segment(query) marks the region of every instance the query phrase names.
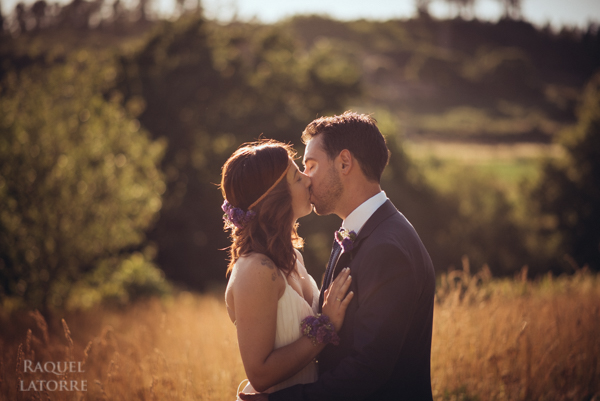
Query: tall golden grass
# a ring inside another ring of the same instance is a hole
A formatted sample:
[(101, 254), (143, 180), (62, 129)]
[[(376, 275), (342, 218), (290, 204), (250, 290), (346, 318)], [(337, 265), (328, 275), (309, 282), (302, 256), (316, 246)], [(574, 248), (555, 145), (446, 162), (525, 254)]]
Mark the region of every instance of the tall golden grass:
[[(47, 322), (39, 313), (1, 315), (0, 357), (0, 400), (234, 400), (238, 383), (245, 377), (237, 346), (235, 328), (228, 318), (222, 296), (182, 293), (167, 300), (152, 299), (121, 310), (102, 308), (86, 312), (70, 313)], [(600, 400), (600, 281), (597, 275), (581, 270), (573, 275), (557, 278), (547, 277), (532, 283), (519, 276), (511, 280), (492, 280), (486, 268), (471, 276), (466, 260), (462, 270), (440, 276), (435, 310), (432, 352), (432, 384), (435, 400)], [(22, 391), (19, 387), (22, 379), (26, 388), (31, 380), (87, 380), (87, 391)], [(81, 361), (84, 373), (69, 372), (59, 377), (51, 373), (24, 372), (25, 360), (36, 362)]]
[(600, 400), (600, 279), (583, 268), (570, 276), (555, 278), (549, 275), (535, 282), (527, 281), (527, 269), (523, 268), (520, 275), (511, 280), (493, 280), (486, 266), (476, 275), (469, 274), (468, 260), (463, 260), (463, 270), (443, 275), (437, 293), (437, 303), (434, 312), (434, 328), (432, 344), (432, 385), (436, 399), (523, 400)]

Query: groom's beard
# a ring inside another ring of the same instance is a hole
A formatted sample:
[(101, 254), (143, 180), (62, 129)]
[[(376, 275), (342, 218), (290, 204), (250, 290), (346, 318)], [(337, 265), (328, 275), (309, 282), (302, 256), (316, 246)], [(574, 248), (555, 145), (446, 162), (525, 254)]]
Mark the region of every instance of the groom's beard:
[(317, 188), (314, 186), (311, 187), (311, 199), (315, 213), (319, 215), (328, 215), (334, 213), (338, 201), (342, 195), (343, 191), (343, 186), (339, 176), (334, 167), (331, 167), (321, 185)]

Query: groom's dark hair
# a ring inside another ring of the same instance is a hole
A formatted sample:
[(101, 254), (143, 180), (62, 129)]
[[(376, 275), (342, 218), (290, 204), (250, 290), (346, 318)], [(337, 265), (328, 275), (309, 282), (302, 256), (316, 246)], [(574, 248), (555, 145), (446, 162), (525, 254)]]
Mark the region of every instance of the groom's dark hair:
[(323, 147), (328, 156), (332, 160), (336, 158), (342, 150), (348, 149), (357, 160), (367, 179), (371, 181), (380, 182), (382, 173), (389, 160), (389, 152), (384, 138), (377, 126), (375, 119), (369, 115), (355, 113), (347, 110), (341, 115), (318, 118), (311, 122), (302, 133), (302, 140), (305, 144), (316, 136), (321, 135)]

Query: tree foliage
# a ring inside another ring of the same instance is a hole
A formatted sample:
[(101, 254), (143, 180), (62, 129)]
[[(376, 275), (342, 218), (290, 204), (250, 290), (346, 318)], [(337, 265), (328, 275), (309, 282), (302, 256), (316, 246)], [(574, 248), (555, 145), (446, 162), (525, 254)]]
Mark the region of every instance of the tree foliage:
[[(157, 166), (162, 156), (164, 144), (150, 140), (136, 119), (131, 118), (119, 104), (106, 101), (101, 92), (114, 80), (115, 70), (94, 55), (81, 50), (62, 65), (47, 69), (35, 65), (24, 70), (9, 72), (2, 81), (0, 104), (0, 202), (3, 206), (0, 215), (0, 296), (19, 297), (30, 307), (62, 307), (69, 294), (71, 285), (107, 262), (109, 270), (120, 270), (123, 261), (144, 242), (145, 232), (161, 207), (161, 195), (165, 190), (162, 175)], [(155, 268), (148, 262), (145, 267), (148, 271)], [(154, 281), (160, 287), (160, 278)]]
[[(22, 31), (14, 24), (0, 42), (0, 69), (2, 117), (0, 200), (5, 204), (0, 220), (0, 277), (2, 294), (27, 299), (30, 305), (47, 304), (72, 303), (89, 305), (104, 297), (120, 302), (164, 288), (161, 276), (152, 264), (153, 257), (169, 278), (199, 290), (224, 279), (227, 240), (221, 221), (220, 167), (236, 147), (261, 135), (292, 143), (301, 151), (300, 134), (310, 120), (348, 109), (374, 114), (389, 142), (393, 155), (382, 182), (387, 194), (416, 227), (441, 271), (467, 253), (475, 267), (487, 262), (494, 274), (507, 274), (543, 259), (528, 246), (537, 220), (533, 213), (516, 216), (514, 205), (494, 183), (474, 172), (458, 172), (446, 192), (428, 185), (404, 150), (402, 136), (487, 141), (546, 140), (561, 126), (574, 122), (573, 110), (578, 89), (600, 64), (600, 30), (591, 26), (587, 32), (572, 30), (554, 32), (508, 18), (494, 24), (476, 20), (438, 20), (425, 16), (407, 20), (341, 22), (317, 16), (294, 17), (273, 25), (240, 22), (218, 23), (196, 15), (185, 15), (177, 21), (134, 22), (134, 14), (117, 12), (122, 3), (114, 2), (115, 14), (92, 26), (87, 1), (75, 1), (76, 6), (55, 7), (52, 16), (37, 3), (37, 27), (43, 34), (25, 31), (33, 27), (32, 10), (22, 8)], [(331, 232), (339, 227), (339, 218), (310, 216), (301, 220), (300, 232), (307, 240), (305, 259), (312, 273), (319, 277), (330, 250)], [(575, 190), (554, 177), (546, 183), (550, 193)], [(104, 48), (118, 51), (117, 61), (100, 56)], [(572, 208), (579, 222), (590, 202)], [(544, 211), (552, 217), (557, 213), (547, 202)], [(559, 230), (565, 239), (573, 226)], [(563, 252), (577, 253), (565, 245)], [(426, 12), (427, 1), (418, 2)], [(471, 1), (452, 1), (467, 6)]]
[(600, 71), (590, 81), (584, 90), (576, 126), (564, 132), (560, 139), (566, 153), (565, 157), (559, 161), (547, 163), (535, 194), (540, 204), (542, 212), (551, 217), (553, 224), (546, 228), (551, 232), (555, 230), (560, 234), (562, 246), (559, 250), (572, 256), (579, 265), (588, 264), (596, 270), (600, 269)]
[(495, 276), (504, 276), (512, 273), (526, 263), (533, 263), (529, 249), (525, 245), (525, 238), (529, 233), (518, 219), (513, 206), (497, 183), (476, 171), (463, 169), (442, 172), (449, 167), (440, 162), (439, 166), (429, 168), (438, 173), (442, 173), (449, 182), (447, 190), (430, 185), (419, 166), (404, 152), (404, 138), (396, 133), (400, 130), (387, 122), (389, 118), (383, 118), (379, 125), (387, 135), (387, 142), (391, 152), (390, 162), (382, 178), (382, 187), (388, 196), (400, 210), (413, 224), (427, 248), (437, 269), (444, 270), (450, 266), (459, 267), (463, 256), (467, 256), (476, 271), (486, 263)]
[(227, 157), (242, 143), (256, 139), (262, 134), (267, 137), (299, 144), (300, 134), (307, 123), (317, 115), (343, 111), (343, 104), (359, 91), (359, 69), (344, 50), (329, 42), (324, 42), (309, 51), (302, 49), (290, 34), (276, 25), (231, 24), (225, 27), (195, 17), (172, 23), (163, 23), (138, 52), (122, 59), (119, 87), (127, 104), (143, 98), (144, 108), (138, 119), (155, 138), (168, 138), (168, 145), (162, 167), (166, 174), (167, 191), (159, 222), (149, 235), (159, 245), (158, 261), (170, 278), (200, 288), (224, 278), (226, 254), (220, 251), (229, 244), (223, 231), (220, 207), (223, 200), (215, 184), (220, 182), (220, 170)]

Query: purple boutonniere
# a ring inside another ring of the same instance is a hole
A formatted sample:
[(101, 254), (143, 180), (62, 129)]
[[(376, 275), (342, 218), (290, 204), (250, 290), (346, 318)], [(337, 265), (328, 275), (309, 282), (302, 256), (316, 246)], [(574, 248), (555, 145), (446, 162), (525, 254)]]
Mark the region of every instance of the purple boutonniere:
[(354, 242), (356, 239), (357, 235), (355, 231), (348, 231), (342, 228), (335, 233), (335, 238), (342, 248), (343, 253), (351, 251), (354, 247)]

